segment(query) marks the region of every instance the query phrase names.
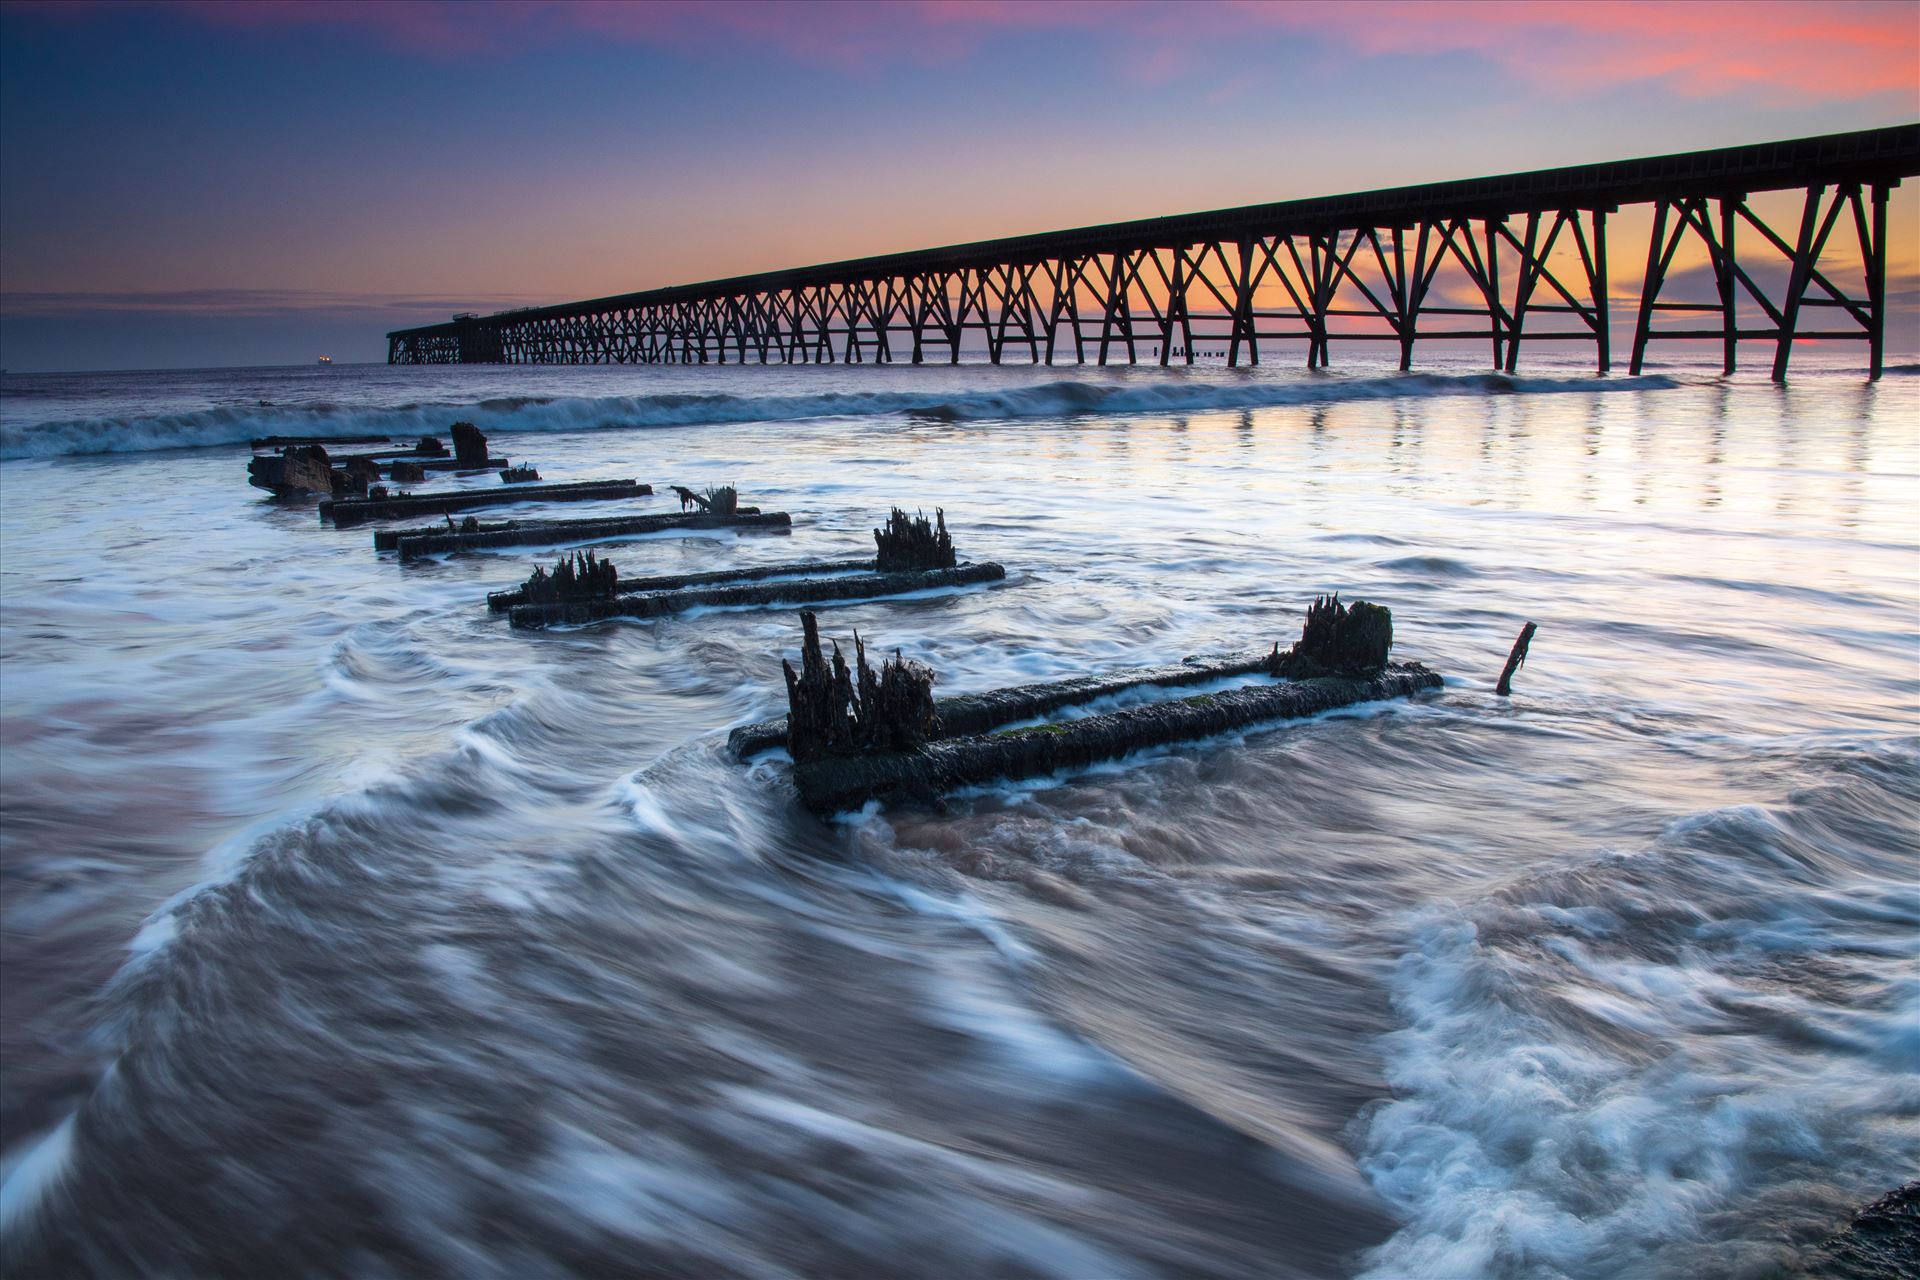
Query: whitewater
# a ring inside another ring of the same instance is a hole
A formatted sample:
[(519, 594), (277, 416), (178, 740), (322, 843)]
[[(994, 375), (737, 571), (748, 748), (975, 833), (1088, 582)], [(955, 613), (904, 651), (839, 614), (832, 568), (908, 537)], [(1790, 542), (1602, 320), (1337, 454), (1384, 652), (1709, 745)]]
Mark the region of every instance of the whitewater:
[[(813, 390), (822, 380), (815, 367), (754, 369), (741, 375), (771, 389), (745, 395), (718, 389), (737, 378), (675, 368), (570, 370), (516, 369), (510, 373), (464, 370), (459, 375), (362, 367), (356, 370), (196, 371), (168, 376), (92, 375), (76, 380), (45, 376), (9, 395), (0, 423), (0, 460), (75, 454), (136, 452), (245, 442), (272, 435), (424, 434), (443, 430), (451, 412), (489, 431), (554, 432), (893, 416), (961, 421), (1260, 408), (1357, 400), (1512, 392), (1599, 392), (1622, 385), (1598, 377), (1515, 378), (1493, 373), (1416, 374), (1299, 380), (1252, 376), (1243, 380), (1130, 378), (1117, 369), (1105, 378), (995, 369), (989, 378), (943, 370), (884, 368), (867, 371), (866, 382), (887, 388)], [(475, 372), (501, 394), (475, 396)], [(1634, 379), (1638, 388), (1667, 385), (1664, 376)], [(600, 394), (562, 394), (563, 387), (592, 388)], [(551, 394), (533, 394), (526, 384), (547, 386)], [(130, 377), (125, 391), (111, 383)]]
[[(1920, 384), (1907, 365), (1878, 384), (1814, 351), (1786, 387), (1677, 364), (1636, 379), (1543, 361), (1511, 378), (1462, 359), (1428, 369), (717, 368), (305, 368), (0, 377), (0, 1261), (9, 1275), (1405, 1277), (1615, 1278), (1820, 1276), (1830, 1234), (1920, 1169)], [(1335, 590), (1392, 607), (1398, 651), (1446, 674), (1444, 691), (1042, 778), (822, 823), (797, 805), (779, 753), (742, 767), (724, 751), (727, 729), (785, 710), (779, 659), (798, 652), (792, 611), (734, 609), (547, 633), (513, 633), (483, 602), (542, 558), (520, 550), (405, 564), (244, 484), (245, 441), (266, 434), (439, 434), (459, 418), (547, 478), (739, 485), (744, 501), (794, 513), (791, 533), (652, 534), (600, 547), (629, 576), (861, 554), (890, 505), (944, 510), (962, 556), (1006, 564), (1004, 585), (822, 608), (822, 632), (929, 662), (947, 695), (1290, 641), (1312, 596)], [(1511, 700), (1491, 690), (1523, 621), (1541, 627)]]

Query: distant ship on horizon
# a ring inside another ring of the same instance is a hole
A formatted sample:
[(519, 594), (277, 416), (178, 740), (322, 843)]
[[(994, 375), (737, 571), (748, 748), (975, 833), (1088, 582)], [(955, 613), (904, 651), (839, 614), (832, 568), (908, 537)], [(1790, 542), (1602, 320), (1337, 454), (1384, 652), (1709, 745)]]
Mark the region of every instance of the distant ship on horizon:
[(318, 357), (318, 364), (322, 366), (330, 366), (332, 363), (332, 358), (327, 355), (322, 355)]

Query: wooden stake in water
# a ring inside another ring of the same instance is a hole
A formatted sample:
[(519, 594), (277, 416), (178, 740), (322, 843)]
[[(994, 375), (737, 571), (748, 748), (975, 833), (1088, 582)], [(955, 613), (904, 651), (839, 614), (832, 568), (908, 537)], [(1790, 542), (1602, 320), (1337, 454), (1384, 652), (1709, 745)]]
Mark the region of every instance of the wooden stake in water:
[(1525, 662), (1530, 642), (1536, 631), (1536, 624), (1530, 621), (1521, 630), (1512, 648), (1495, 690), (1498, 696), (1510, 696), (1511, 690), (1510, 682), (1513, 675)]

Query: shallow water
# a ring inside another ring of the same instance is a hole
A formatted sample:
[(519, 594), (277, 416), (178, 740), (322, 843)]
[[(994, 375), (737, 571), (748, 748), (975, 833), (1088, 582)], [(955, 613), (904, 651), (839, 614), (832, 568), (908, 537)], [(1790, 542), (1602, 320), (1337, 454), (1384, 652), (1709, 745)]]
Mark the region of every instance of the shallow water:
[[(6, 380), (0, 406), (0, 704), (4, 705), (0, 1229), (11, 1274), (689, 1275), (1759, 1276), (1794, 1270), (1849, 1211), (1920, 1168), (1920, 665), (1920, 377), (1809, 370), (1787, 388), (1678, 370), (1641, 382), (1546, 370), (1513, 385), (1461, 369), (1430, 375), (948, 369), (339, 369)], [(810, 819), (774, 759), (733, 764), (726, 728), (784, 709), (777, 659), (798, 649), (792, 611), (734, 610), (544, 634), (514, 633), (481, 602), (540, 558), (520, 552), (405, 565), (245, 486), (239, 439), (269, 431), (440, 429), (464, 415), (550, 480), (630, 475), (664, 485), (737, 482), (747, 501), (795, 513), (792, 533), (650, 537), (615, 546), (623, 575), (860, 554), (889, 503), (946, 510), (962, 556), (1007, 564), (1005, 585), (822, 610), (822, 630), (930, 661), (948, 694), (1291, 639), (1313, 594), (1335, 589), (1392, 606), (1399, 649), (1448, 675), (1443, 693), (956, 797), (948, 809)], [(1541, 627), (1511, 701), (1490, 688), (1523, 620)]]

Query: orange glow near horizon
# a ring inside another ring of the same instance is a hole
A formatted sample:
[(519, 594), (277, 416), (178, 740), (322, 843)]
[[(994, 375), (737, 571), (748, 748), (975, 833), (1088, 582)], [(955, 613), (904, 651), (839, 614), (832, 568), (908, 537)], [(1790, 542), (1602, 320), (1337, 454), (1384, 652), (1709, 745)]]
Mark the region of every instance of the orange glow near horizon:
[[(86, 4), (0, 0), (0, 150), (9, 198), (0, 206), (0, 316), (307, 314), (340, 323), (356, 308), (372, 333), (445, 319), (451, 312), (546, 304), (1061, 228), (1883, 126), (1920, 115), (1920, 28), (1911, 3), (1409, 3), (1016, 3), (1006, 0), (791, 4), (432, 2)], [(1907, 308), (1920, 287), (1920, 205), (1897, 191), (1890, 231), (1890, 292)], [(1643, 215), (1627, 209), (1614, 225), (1611, 292), (1628, 294), (1645, 260)], [(1696, 272), (1705, 252), (1688, 242), (1675, 270)]]

